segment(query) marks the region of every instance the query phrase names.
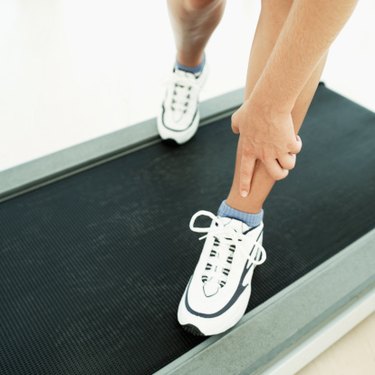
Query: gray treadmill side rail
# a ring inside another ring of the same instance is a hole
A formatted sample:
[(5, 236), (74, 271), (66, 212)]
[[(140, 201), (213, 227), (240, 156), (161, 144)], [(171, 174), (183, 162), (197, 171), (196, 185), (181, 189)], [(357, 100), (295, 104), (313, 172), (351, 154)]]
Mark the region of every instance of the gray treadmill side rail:
[[(53, 153), (0, 172), (0, 202), (60, 179), (126, 154), (160, 141), (156, 125), (156, 119), (153, 118), (82, 143)], [(242, 88), (204, 101), (200, 105), (201, 126), (228, 115), (241, 105), (245, 89)]]
[(274, 372), (268, 372), (273, 366), (304, 345), (304, 343), (316, 334), (324, 334), (325, 327), (347, 310), (362, 298), (371, 298), (369, 314), (375, 310), (375, 229), (374, 229), (268, 300), (245, 315), (238, 325), (226, 334), (211, 337), (185, 354), (155, 373), (159, 375), (172, 374), (193, 374), (216, 375), (219, 369), (222, 374), (261, 374)]

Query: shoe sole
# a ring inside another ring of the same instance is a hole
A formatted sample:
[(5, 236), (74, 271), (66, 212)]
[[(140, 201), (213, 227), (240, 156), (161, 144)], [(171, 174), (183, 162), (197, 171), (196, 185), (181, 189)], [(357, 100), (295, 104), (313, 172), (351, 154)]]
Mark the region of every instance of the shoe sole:
[(199, 337), (205, 336), (197, 327), (191, 324), (185, 324), (187, 325), (182, 325), (182, 328), (189, 333), (195, 336), (201, 336)]
[(165, 127), (163, 123), (161, 113), (158, 117), (157, 122), (157, 126), (160, 137), (164, 140), (172, 140), (181, 145), (187, 142), (194, 136), (198, 129), (199, 125), (200, 117), (198, 112), (195, 117), (192, 123), (186, 130), (180, 131), (174, 131), (170, 129)]

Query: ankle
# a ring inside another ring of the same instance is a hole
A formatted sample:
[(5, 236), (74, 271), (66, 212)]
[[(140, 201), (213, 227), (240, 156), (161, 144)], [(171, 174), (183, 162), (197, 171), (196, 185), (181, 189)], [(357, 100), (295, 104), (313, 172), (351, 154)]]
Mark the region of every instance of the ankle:
[(263, 219), (264, 213), (263, 209), (255, 213), (250, 213), (245, 211), (239, 210), (229, 205), (227, 201), (223, 200), (218, 210), (217, 214), (218, 216), (227, 217), (239, 220), (245, 223), (250, 227), (255, 227), (261, 224)]
[(191, 56), (182, 54), (183, 53), (178, 53), (176, 59), (176, 66), (178, 69), (194, 73), (197, 73), (202, 71), (204, 67), (205, 63), (205, 54), (201, 53), (195, 56)]
[(256, 214), (262, 211), (263, 207), (261, 206), (263, 205), (258, 202), (249, 202), (245, 199), (241, 197), (241, 199), (234, 199), (230, 196), (228, 196), (226, 200), (226, 203), (233, 208), (240, 211), (251, 214)]

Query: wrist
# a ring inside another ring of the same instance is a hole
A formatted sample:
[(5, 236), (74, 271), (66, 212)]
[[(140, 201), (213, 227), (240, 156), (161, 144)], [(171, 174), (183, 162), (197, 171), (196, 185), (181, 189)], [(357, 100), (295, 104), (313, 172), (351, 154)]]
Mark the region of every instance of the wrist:
[(270, 114), (274, 114), (291, 113), (295, 103), (296, 99), (293, 94), (287, 87), (278, 85), (274, 79), (272, 82), (263, 75), (260, 78), (254, 88), (249, 98), (252, 104), (257, 107), (262, 107), (265, 112)]
[(248, 106), (251, 110), (265, 119), (269, 121), (278, 123), (281, 117), (283, 118), (290, 115), (292, 110), (292, 106), (284, 103), (286, 102), (280, 102), (276, 100), (271, 100), (273, 99), (268, 97), (257, 95), (251, 95), (246, 101)]

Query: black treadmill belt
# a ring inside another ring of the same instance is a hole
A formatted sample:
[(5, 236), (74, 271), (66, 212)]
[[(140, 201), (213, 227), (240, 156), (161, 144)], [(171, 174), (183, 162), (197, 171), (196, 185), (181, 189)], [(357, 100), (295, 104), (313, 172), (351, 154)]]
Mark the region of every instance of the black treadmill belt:
[[(148, 374), (164, 366), (202, 341), (181, 329), (176, 321), (176, 311), (181, 295), (198, 259), (203, 243), (188, 227), (190, 218), (197, 210), (204, 209), (215, 212), (228, 191), (232, 178), (237, 137), (231, 133), (229, 117), (200, 129), (192, 141), (181, 147), (159, 143), (5, 202), (0, 206), (0, 374), (6, 374), (112, 374)], [(265, 206), (265, 247), (269, 259), (256, 270), (253, 280), (253, 292), (248, 309), (253, 309), (375, 227), (375, 155), (374, 150), (375, 128), (375, 114), (355, 104), (320, 85), (301, 133), (304, 145), (295, 169), (287, 179), (277, 184)]]

